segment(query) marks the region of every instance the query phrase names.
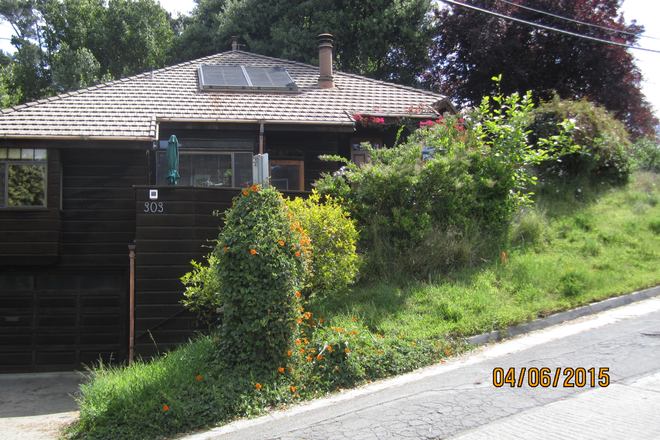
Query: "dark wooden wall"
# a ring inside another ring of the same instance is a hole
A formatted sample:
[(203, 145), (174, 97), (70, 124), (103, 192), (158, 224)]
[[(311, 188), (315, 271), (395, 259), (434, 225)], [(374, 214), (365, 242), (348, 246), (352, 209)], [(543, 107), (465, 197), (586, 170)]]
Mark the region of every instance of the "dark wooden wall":
[(111, 144), (96, 145), (82, 142), (70, 142), (48, 149), (48, 207), (41, 210), (8, 210), (0, 212), (0, 350), (0, 372), (52, 371), (79, 369), (100, 359), (122, 361), (127, 358), (129, 260), (128, 245), (133, 243), (135, 236), (135, 192), (132, 185), (148, 184), (148, 166), (144, 148), (113, 150)]
[[(322, 155), (339, 155), (340, 145), (348, 145), (349, 139), (347, 133), (325, 132), (290, 132), (268, 131), (265, 141), (265, 149), (269, 154), (269, 159), (283, 159), (304, 160), (305, 172), (305, 190), (310, 192), (313, 188), (313, 184), (323, 173), (336, 171), (339, 167), (337, 163), (321, 161), (318, 157)], [(281, 154), (296, 151), (303, 153), (295, 156)], [(348, 152), (350, 158), (350, 150), (344, 149)]]
[[(185, 310), (180, 303), (185, 289), (179, 278), (192, 270), (191, 260), (201, 262), (210, 251), (222, 225), (222, 217), (213, 215), (214, 211), (225, 212), (231, 205), (233, 198), (239, 194), (240, 189), (166, 186), (136, 186), (135, 206), (137, 217), (136, 240), (135, 319), (136, 337), (135, 342), (136, 354), (145, 358), (175, 347), (177, 343), (187, 341), (195, 331), (208, 329), (196, 324), (196, 315)], [(290, 197), (307, 196), (306, 192), (288, 191), (283, 194)], [(149, 190), (158, 190), (158, 200), (149, 199)]]
[(0, 266), (17, 265), (42, 265), (54, 264), (57, 260), (59, 252), (60, 232), (61, 227), (60, 200), (61, 189), (60, 184), (60, 155), (58, 150), (48, 151), (47, 174), (47, 206), (43, 208), (10, 209), (0, 211)]

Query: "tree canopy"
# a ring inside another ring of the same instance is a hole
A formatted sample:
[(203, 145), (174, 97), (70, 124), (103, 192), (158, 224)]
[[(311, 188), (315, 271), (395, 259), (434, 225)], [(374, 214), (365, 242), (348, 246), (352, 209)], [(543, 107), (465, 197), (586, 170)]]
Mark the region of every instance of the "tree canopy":
[(106, 5), (104, 0), (0, 0), (0, 18), (10, 23), (16, 35), (12, 39), (12, 44), (16, 49), (11, 61), (0, 71), (0, 98), (4, 104), (14, 104), (39, 99), (50, 95), (93, 85), (102, 81), (143, 72), (153, 68), (163, 67), (169, 63), (174, 36), (168, 12), (153, 0), (112, 0)]
[[(496, 90), (491, 78), (502, 73), (501, 92), (507, 94), (532, 90), (535, 98), (547, 100), (556, 92), (561, 98), (576, 99), (587, 99), (603, 106), (624, 122), (636, 137), (653, 131), (658, 122), (641, 91), (642, 76), (631, 53), (627, 48), (560, 33), (501, 18), (468, 8), (451, 5), (436, 12), (436, 28), (435, 43), (432, 47), (433, 67), (427, 75), (427, 84), (459, 101), (478, 104), (482, 96), (492, 95)], [(539, 0), (533, 4), (535, 11), (517, 6), (527, 6), (529, 2), (522, 0), (471, 0), (471, 5), (528, 21), (593, 37), (630, 45), (638, 41), (644, 29), (634, 23), (627, 25), (619, 12), (621, 0)], [(562, 19), (536, 11), (543, 11), (574, 20), (609, 28), (614, 31)]]
[(318, 49), (315, 37), (322, 33), (331, 33), (335, 36), (334, 62), (339, 70), (410, 85), (418, 85), (420, 77), (429, 64), (428, 49), (432, 41), (432, 24), (429, 12), (432, 8), (431, 0), (365, 0), (358, 2), (345, 0), (217, 0), (198, 0), (198, 5), (191, 18), (185, 21), (179, 45), (179, 59), (188, 59), (207, 55), (229, 49), (231, 36), (238, 36), (251, 52), (314, 64), (318, 64)]

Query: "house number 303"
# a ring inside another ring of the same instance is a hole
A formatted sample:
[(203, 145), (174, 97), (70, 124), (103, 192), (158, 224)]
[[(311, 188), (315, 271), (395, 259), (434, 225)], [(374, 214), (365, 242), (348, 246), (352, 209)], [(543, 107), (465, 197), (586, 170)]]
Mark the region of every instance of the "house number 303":
[(164, 210), (163, 203), (161, 202), (144, 202), (144, 212), (147, 213), (162, 213)]

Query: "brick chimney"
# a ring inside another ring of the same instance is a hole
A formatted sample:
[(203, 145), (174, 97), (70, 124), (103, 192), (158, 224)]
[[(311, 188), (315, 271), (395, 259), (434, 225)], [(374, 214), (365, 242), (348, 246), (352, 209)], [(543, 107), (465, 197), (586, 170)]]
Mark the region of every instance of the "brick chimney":
[(318, 86), (321, 88), (334, 88), (332, 61), (333, 63), (333, 35), (325, 33), (327, 34), (320, 34), (317, 38), (319, 50), (319, 75)]
[(232, 51), (234, 51), (238, 50), (238, 36), (231, 36), (232, 47)]

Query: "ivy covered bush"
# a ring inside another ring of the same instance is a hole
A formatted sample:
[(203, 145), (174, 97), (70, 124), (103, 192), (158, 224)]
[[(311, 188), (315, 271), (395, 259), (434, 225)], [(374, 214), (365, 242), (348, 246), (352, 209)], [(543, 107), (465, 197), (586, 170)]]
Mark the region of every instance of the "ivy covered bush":
[(288, 207), (294, 218), (298, 222), (309, 237), (311, 242), (309, 269), (306, 273), (304, 291), (307, 297), (313, 294), (320, 296), (328, 295), (340, 291), (357, 280), (359, 273), (360, 258), (356, 252), (356, 244), (358, 237), (355, 222), (344, 209), (340, 201), (330, 196), (323, 198), (315, 189), (307, 199), (298, 198), (287, 201)]
[(538, 144), (538, 140), (558, 135), (560, 131), (560, 123), (565, 120), (570, 120), (574, 126), (571, 135), (571, 143), (579, 147), (573, 151), (560, 155), (559, 160), (545, 160), (537, 166), (542, 177), (549, 179), (599, 181), (606, 181), (612, 184), (624, 184), (628, 182), (632, 166), (631, 153), (632, 146), (624, 124), (603, 108), (594, 103), (584, 100), (577, 101), (563, 100), (556, 98), (551, 101), (540, 105), (534, 112), (534, 118), (529, 127), (530, 133), (530, 142), (542, 150), (545, 146)]
[(244, 190), (235, 200), (233, 207), (227, 211), (225, 225), (220, 233), (213, 253), (219, 289), (217, 295), (221, 320), (218, 329), (218, 348), (223, 360), (230, 365), (250, 365), (257, 371), (271, 371), (275, 366), (287, 364), (287, 352), (293, 346), (297, 336), (300, 317), (302, 280), (307, 269), (307, 248), (309, 240), (300, 225), (292, 220), (292, 215), (287, 209), (280, 193), (273, 189), (261, 189), (257, 185)]

